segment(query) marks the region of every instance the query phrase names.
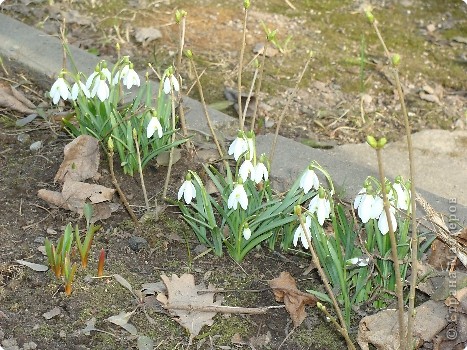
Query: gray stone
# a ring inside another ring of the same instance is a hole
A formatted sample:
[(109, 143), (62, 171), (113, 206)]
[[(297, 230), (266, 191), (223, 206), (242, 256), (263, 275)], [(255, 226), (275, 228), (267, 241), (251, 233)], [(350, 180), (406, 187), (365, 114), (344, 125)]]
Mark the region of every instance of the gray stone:
[(148, 243), (146, 239), (142, 237), (136, 236), (131, 236), (128, 241), (129, 246), (132, 250), (136, 252), (144, 248), (148, 247)]

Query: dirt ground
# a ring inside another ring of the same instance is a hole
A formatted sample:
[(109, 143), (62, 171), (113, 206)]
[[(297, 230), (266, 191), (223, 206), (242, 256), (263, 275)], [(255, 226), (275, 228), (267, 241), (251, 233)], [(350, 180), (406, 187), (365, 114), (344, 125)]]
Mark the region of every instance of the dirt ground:
[[(38, 249), (47, 237), (55, 240), (69, 221), (84, 226), (84, 219), (62, 209), (51, 207), (36, 196), (39, 189), (56, 189), (53, 179), (62, 159), (64, 145), (71, 140), (58, 124), (38, 118), (21, 129), (14, 124), (22, 115), (7, 109), (0, 109), (0, 295), (0, 343), (5, 340), (24, 349), (70, 349), (137, 349), (136, 337), (104, 319), (120, 313), (133, 311), (137, 303), (132, 295), (112, 278), (94, 279), (98, 252), (103, 247), (107, 254), (105, 275), (119, 274), (129, 281), (135, 290), (140, 290), (143, 283), (160, 281), (160, 275), (192, 273), (197, 281), (227, 290), (223, 295), (223, 305), (250, 307), (277, 305), (267, 282), (287, 270), (297, 279), (300, 290), (322, 288), (315, 272), (304, 275), (310, 259), (302, 254), (271, 253), (265, 247), (253, 252), (239, 265), (228, 257), (216, 258), (210, 253), (197, 258), (200, 248), (193, 234), (183, 223), (175, 207), (160, 202), (166, 168), (149, 166), (145, 175), (150, 197), (166, 207), (159, 218), (136, 228), (122, 206), (104, 222), (93, 244), (89, 270), (78, 270), (72, 297), (65, 297), (60, 283), (48, 272), (36, 272), (17, 263), (17, 258), (44, 264), (47, 260)], [(316, 56), (299, 92), (294, 98), (281, 133), (311, 145), (327, 147), (337, 143), (360, 142), (367, 133), (384, 134), (396, 139), (402, 135), (402, 124), (397, 115), (398, 103), (380, 63), (384, 61), (377, 43), (369, 28), (364, 29), (366, 48), (362, 81), (360, 68), (361, 26), (354, 24), (359, 4), (349, 0), (339, 7), (332, 1), (294, 3), (296, 11), (283, 1), (268, 1), (264, 7), (252, 11), (250, 32), (247, 38), (247, 61), (254, 56), (250, 49), (264, 37), (259, 22), (278, 27), (281, 41), (291, 34), (294, 38), (284, 52), (268, 59), (260, 113), (265, 125), (277, 119), (304, 61), (302, 57), (308, 47), (316, 51)], [(174, 8), (185, 8), (189, 14), (187, 46), (197, 53), (199, 69), (206, 69), (204, 82), (209, 104), (222, 101), (224, 85), (234, 86), (242, 15), (232, 1), (219, 2), (143, 1), (73, 2), (58, 2), (50, 6), (43, 2), (11, 2), (7, 0), (2, 11), (52, 34), (57, 34), (60, 19), (67, 14), (69, 43), (94, 51), (107, 58), (115, 57), (115, 43), (120, 42), (123, 54), (128, 54), (142, 67), (149, 60), (158, 68), (170, 64), (177, 47), (177, 28), (173, 22)], [(403, 57), (408, 57), (402, 66), (404, 83), (407, 88), (409, 107), (414, 116), (414, 128), (465, 128), (465, 90), (460, 73), (465, 70), (465, 44), (454, 38), (465, 34), (465, 22), (460, 21), (465, 11), (457, 1), (448, 2), (443, 9), (433, 1), (412, 0), (396, 8), (393, 1), (385, 2), (376, 13), (384, 16), (389, 11), (404, 23), (410, 20), (416, 30), (398, 32), (405, 43)], [(217, 315), (212, 327), (205, 327), (192, 346), (188, 346), (188, 336), (182, 327), (159, 309), (147, 307), (147, 313), (156, 323), (151, 325), (141, 308), (130, 318), (140, 334), (151, 337), (158, 349), (230, 349), (234, 348), (297, 349), (344, 349), (345, 343), (317, 309), (307, 308), (308, 318), (295, 331), (285, 309), (274, 309), (263, 315)], [(29, 80), (27, 72), (14, 71), (6, 67), (10, 74), (0, 73), (1, 83), (14, 85), (36, 105), (50, 106), (45, 90)], [(118, 171), (118, 179), (138, 215), (143, 215), (144, 201), (138, 179), (124, 176)], [(174, 198), (188, 168), (195, 166), (197, 160), (189, 161), (184, 157), (176, 164), (169, 193)], [(138, 27), (156, 27), (162, 32), (162, 38), (144, 45), (135, 41), (133, 34)], [(112, 187), (105, 157), (101, 157), (100, 184)], [(142, 237), (148, 242), (140, 251), (130, 248), (129, 238)], [(92, 331), (88, 336), (82, 331), (91, 318), (96, 318), (95, 328), (106, 332)], [(394, 47), (398, 39), (389, 35), (396, 23), (387, 22), (385, 31)], [(48, 320), (42, 315), (58, 306), (60, 313)], [(41, 140), (44, 146), (37, 151), (30, 151), (30, 144)], [(245, 343), (231, 341), (234, 334), (239, 334)], [(191, 82), (189, 71), (180, 72)], [(252, 74), (251, 68), (247, 68), (246, 82)], [(354, 337), (358, 321), (357, 317), (353, 325)], [(430, 95), (431, 102), (419, 96)]]

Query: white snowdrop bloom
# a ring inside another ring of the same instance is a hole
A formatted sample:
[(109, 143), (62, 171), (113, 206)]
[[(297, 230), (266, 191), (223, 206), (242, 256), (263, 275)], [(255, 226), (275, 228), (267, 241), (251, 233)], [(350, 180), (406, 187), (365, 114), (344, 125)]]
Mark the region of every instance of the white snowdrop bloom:
[(88, 89), (81, 81), (79, 81), (74, 83), (71, 90), (71, 94), (70, 99), (74, 101), (76, 101), (77, 98), (80, 92), (80, 91), (88, 98), (90, 97), (90, 93)]
[(229, 155), (233, 155), (235, 160), (238, 161), (238, 160), (242, 154), (246, 152), (248, 150), (248, 146), (246, 140), (241, 136), (237, 136), (237, 137), (232, 143), (229, 147), (228, 153)]
[(147, 129), (147, 137), (148, 139), (152, 137), (154, 134), (157, 129), (157, 131), (158, 138), (161, 138), (163, 134), (162, 126), (161, 126), (160, 122), (157, 117), (153, 116), (148, 124)]
[(313, 170), (311, 166), (305, 171), (300, 180), (300, 188), (302, 188), (303, 189), (305, 194), (309, 192), (312, 188), (318, 189), (319, 187), (319, 180), (316, 174)]
[(323, 195), (322, 199), (319, 194), (315, 196), (314, 196), (310, 202), (309, 205), (309, 212), (313, 214), (314, 213), (316, 213), (318, 221), (321, 226), (324, 224), (325, 219), (329, 218), (331, 212), (329, 199), (328, 201)]
[(53, 84), (50, 91), (50, 97), (51, 97), (54, 104), (58, 103), (60, 99), (60, 96), (63, 100), (67, 100), (70, 96), (69, 86), (62, 76), (60, 76)]
[(111, 73), (110, 71), (107, 67), (103, 67), (105, 68), (102, 68), (100, 72), (104, 74), (105, 78), (110, 84), (112, 81), (111, 77)]
[(127, 76), (130, 69), (130, 68), (129, 64), (126, 64), (121, 70), (116, 73), (112, 80), (112, 85), (114, 85), (118, 84), (119, 81), (124, 79)]
[[(378, 227), (382, 235), (384, 235), (389, 232), (389, 227), (387, 218), (386, 213), (387, 212), (383, 210), (378, 220)], [(395, 210), (395, 208), (391, 206), (389, 209), (390, 214), (390, 218), (392, 225), (393, 230), (396, 231), (397, 227), (397, 221), (394, 214)]]
[(358, 215), (363, 223), (367, 223), (371, 219), (377, 219), (380, 215), (383, 209), (383, 200), (378, 196), (371, 195), (366, 193), (366, 189), (364, 187), (359, 193), (356, 198), (354, 202), (354, 208), (358, 210)]
[(183, 183), (178, 192), (178, 200), (179, 200), (183, 197), (186, 203), (186, 204), (190, 204), (192, 200), (196, 197), (196, 191), (195, 187), (192, 182), (190, 176), (189, 180), (188, 177)]
[(251, 236), (251, 229), (247, 226), (249, 225), (246, 225), (243, 230), (243, 238), (244, 236), (245, 240), (249, 240)]
[(91, 90), (91, 86), (92, 88), (100, 79), (100, 75), (99, 71), (94, 71), (88, 78), (85, 85), (88, 90)]
[(90, 96), (93, 97), (97, 96), (101, 102), (105, 101), (109, 96), (110, 93), (109, 88), (106, 82), (106, 79), (104, 75), (102, 75), (94, 81), (94, 84), (90, 93)]
[(239, 174), (243, 181), (244, 182), (247, 180), (249, 175), (251, 176), (251, 179), (254, 179), (255, 169), (251, 161), (251, 160), (248, 160), (248, 159), (243, 162), (239, 169)]
[(179, 83), (178, 81), (173, 74), (171, 75), (166, 77), (164, 80), (163, 90), (165, 94), (169, 94), (171, 93), (171, 89), (173, 86), (173, 90), (177, 93), (180, 89)]
[(293, 240), (293, 244), (296, 248), (298, 241), (299, 237), (304, 248), (307, 249), (309, 248), (308, 239), (311, 240), (311, 234), (309, 230), (311, 226), (311, 217), (307, 216), (306, 217), (304, 224), (306, 231), (305, 233), (303, 230), (302, 225), (299, 225), (295, 231)]
[(133, 68), (129, 68), (128, 72), (126, 74), (123, 78), (123, 84), (127, 87), (125, 88), (129, 89), (133, 86), (140, 86), (140, 79), (138, 75), (134, 69)]
[(241, 207), (245, 210), (247, 209), (248, 203), (248, 198), (246, 192), (242, 183), (237, 183), (234, 189), (230, 195), (228, 199), (228, 208), (230, 209), (232, 208), (236, 210), (238, 206), (239, 202)]
[(356, 266), (363, 267), (368, 265), (369, 263), (369, 257), (356, 257), (349, 259), (346, 261), (346, 265), (351, 266)]
[(267, 168), (264, 163), (260, 162), (258, 162), (255, 167), (254, 170), (252, 179), (258, 184), (264, 179), (266, 181), (268, 180), (268, 176), (269, 176)]
[(403, 210), (408, 210), (410, 201), (410, 194), (407, 188), (400, 183), (396, 183), (393, 185), (393, 189), (396, 193), (396, 197), (398, 198), (394, 198), (394, 195), (391, 190), (391, 192), (395, 202), (397, 208)]

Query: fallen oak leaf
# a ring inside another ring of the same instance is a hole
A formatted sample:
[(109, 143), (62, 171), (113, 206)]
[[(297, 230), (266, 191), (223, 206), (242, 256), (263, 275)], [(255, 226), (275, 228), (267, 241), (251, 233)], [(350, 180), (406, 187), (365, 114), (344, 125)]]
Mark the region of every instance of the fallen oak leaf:
[[(0, 85), (0, 106), (9, 109), (25, 114), (31, 114), (35, 112), (34, 110), (29, 107), (22, 101), (18, 99), (19, 92), (18, 92), (11, 87), (7, 87), (3, 85)], [(30, 101), (30, 105), (33, 105)]]
[[(177, 316), (176, 321), (191, 333), (189, 343), (191, 344), (194, 337), (198, 335), (204, 325), (211, 326), (214, 321), (213, 319), (217, 312), (210, 310), (204, 312), (204, 307), (220, 306), (220, 301), (214, 301), (214, 293), (206, 293), (198, 294), (198, 290), (204, 290), (206, 289), (203, 283), (195, 285), (194, 276), (190, 274), (184, 274), (179, 277), (174, 274), (170, 278), (163, 274), (161, 278), (167, 289), (167, 296), (161, 293), (158, 294), (157, 299), (171, 314)], [(210, 285), (208, 289), (214, 289)]]
[(317, 298), (310, 294), (302, 292), (297, 288), (295, 279), (288, 272), (282, 271), (279, 277), (269, 281), (269, 286), (273, 291), (276, 301), (280, 302), (284, 302), (285, 307), (291, 318), (295, 327), (298, 327), (306, 317), (305, 305), (316, 306)]
[(79, 135), (76, 139), (69, 143), (64, 148), (64, 158), (54, 178), (54, 182), (66, 182), (68, 179), (76, 181), (83, 181), (96, 176), (98, 170), (100, 157), (99, 152), (99, 144), (97, 139), (88, 135)]

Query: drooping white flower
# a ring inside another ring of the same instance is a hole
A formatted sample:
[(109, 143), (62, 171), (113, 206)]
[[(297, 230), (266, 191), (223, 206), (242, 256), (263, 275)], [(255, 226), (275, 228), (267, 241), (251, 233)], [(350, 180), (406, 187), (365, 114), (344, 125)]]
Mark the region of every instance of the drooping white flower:
[(80, 81), (73, 83), (73, 85), (71, 91), (70, 99), (74, 101), (76, 101), (77, 98), (80, 92), (80, 91), (88, 98), (90, 97), (90, 93), (87, 87)]
[(251, 160), (246, 159), (242, 164), (239, 169), (239, 174), (243, 181), (244, 182), (247, 180), (249, 175), (251, 176), (251, 179), (254, 179), (255, 173), (255, 168), (252, 163)]
[(173, 90), (177, 93), (180, 89), (179, 83), (178, 81), (172, 73), (171, 75), (167, 76), (166, 77), (164, 80), (163, 90), (165, 94), (169, 94), (171, 93), (171, 89), (173, 86)]
[(186, 204), (190, 204), (192, 200), (196, 197), (196, 190), (191, 180), (191, 176), (187, 176), (186, 180), (183, 183), (178, 192), (178, 200), (179, 200), (183, 197), (186, 203)]
[(109, 83), (109, 85), (112, 81), (111, 78), (111, 74), (110, 70), (106, 67), (102, 68), (100, 72), (104, 74), (105, 78)]
[(246, 141), (240, 131), (236, 138), (229, 147), (228, 153), (229, 155), (233, 155), (235, 160), (238, 161), (238, 160), (242, 154), (246, 152), (248, 150), (248, 146)]
[(302, 188), (303, 189), (305, 194), (309, 192), (312, 188), (318, 189), (319, 187), (319, 180), (315, 172), (314, 171), (312, 166), (309, 166), (308, 168), (302, 176), (300, 180), (300, 188)]
[(251, 230), (247, 224), (245, 224), (243, 231), (243, 236), (245, 240), (249, 240), (251, 236)]
[(119, 81), (124, 79), (127, 76), (130, 69), (130, 68), (129, 64), (126, 64), (121, 70), (117, 72), (113, 78), (112, 83), (112, 85), (114, 85), (118, 84)]
[(148, 139), (152, 137), (154, 134), (157, 129), (157, 131), (158, 138), (161, 138), (163, 134), (162, 126), (161, 126), (160, 122), (156, 116), (153, 116), (148, 124), (147, 129), (147, 137)]
[(324, 193), (324, 189), (323, 191), (320, 187), (320, 193), (313, 197), (310, 202), (309, 205), (309, 212), (313, 214), (314, 213), (316, 213), (319, 224), (322, 226), (325, 220), (325, 219), (329, 218), (330, 212), (331, 214), (330, 204), (329, 200), (325, 198)]
[[(390, 191), (389, 195), (390, 199), (394, 201), (395, 203), (396, 208), (403, 210), (408, 210), (410, 201), (410, 194), (407, 188), (397, 181), (392, 187), (393, 191)], [(394, 190), (395, 192), (395, 197), (394, 194)]]
[(90, 96), (93, 97), (97, 96), (101, 102), (105, 101), (109, 96), (110, 93), (109, 88), (106, 82), (106, 79), (104, 75), (100, 75), (100, 77), (95, 79), (94, 84), (90, 93)]
[(255, 167), (254, 169), (253, 176), (253, 181), (258, 184), (264, 179), (266, 181), (268, 180), (268, 176), (269, 176), (267, 168), (264, 163), (260, 162), (258, 162)]
[[(389, 232), (389, 226), (386, 214), (386, 211), (383, 210), (378, 220), (378, 227), (382, 235), (384, 235)], [(390, 218), (392, 225), (394, 232), (397, 228), (397, 221), (394, 214), (395, 210), (395, 208), (391, 206), (389, 207), (390, 217)]]
[(309, 248), (308, 240), (311, 240), (311, 234), (309, 230), (311, 226), (311, 217), (307, 215), (304, 224), (306, 231), (307, 232), (303, 231), (302, 225), (299, 225), (295, 231), (293, 240), (293, 244), (296, 248), (298, 241), (299, 237), (304, 248), (307, 249)]
[(60, 77), (54, 82), (52, 86), (49, 94), (52, 99), (53, 103), (56, 104), (60, 101), (60, 96), (63, 100), (67, 100), (70, 96), (69, 86), (62, 76), (58, 76)]
[(383, 200), (378, 196), (367, 193), (367, 189), (363, 188), (356, 197), (354, 201), (354, 208), (358, 210), (358, 215), (363, 223), (367, 223), (371, 219), (377, 219), (380, 215), (383, 209)]
[(88, 90), (91, 90), (91, 87), (95, 86), (95, 85), (100, 79), (100, 74), (98, 70), (95, 70), (88, 78), (85, 85)]
[(347, 260), (346, 263), (347, 266), (356, 266), (363, 267), (368, 265), (370, 260), (369, 257), (365, 256), (363, 257), (355, 257)]
[(133, 86), (140, 86), (140, 79), (138, 75), (134, 69), (132, 68), (130, 68), (127, 74), (123, 79), (123, 82), (125, 86), (129, 89)]
[(247, 209), (248, 203), (248, 198), (246, 192), (244, 188), (243, 183), (237, 183), (234, 189), (230, 195), (228, 199), (228, 208), (231, 209), (237, 209), (239, 202), (241, 207), (245, 210)]

